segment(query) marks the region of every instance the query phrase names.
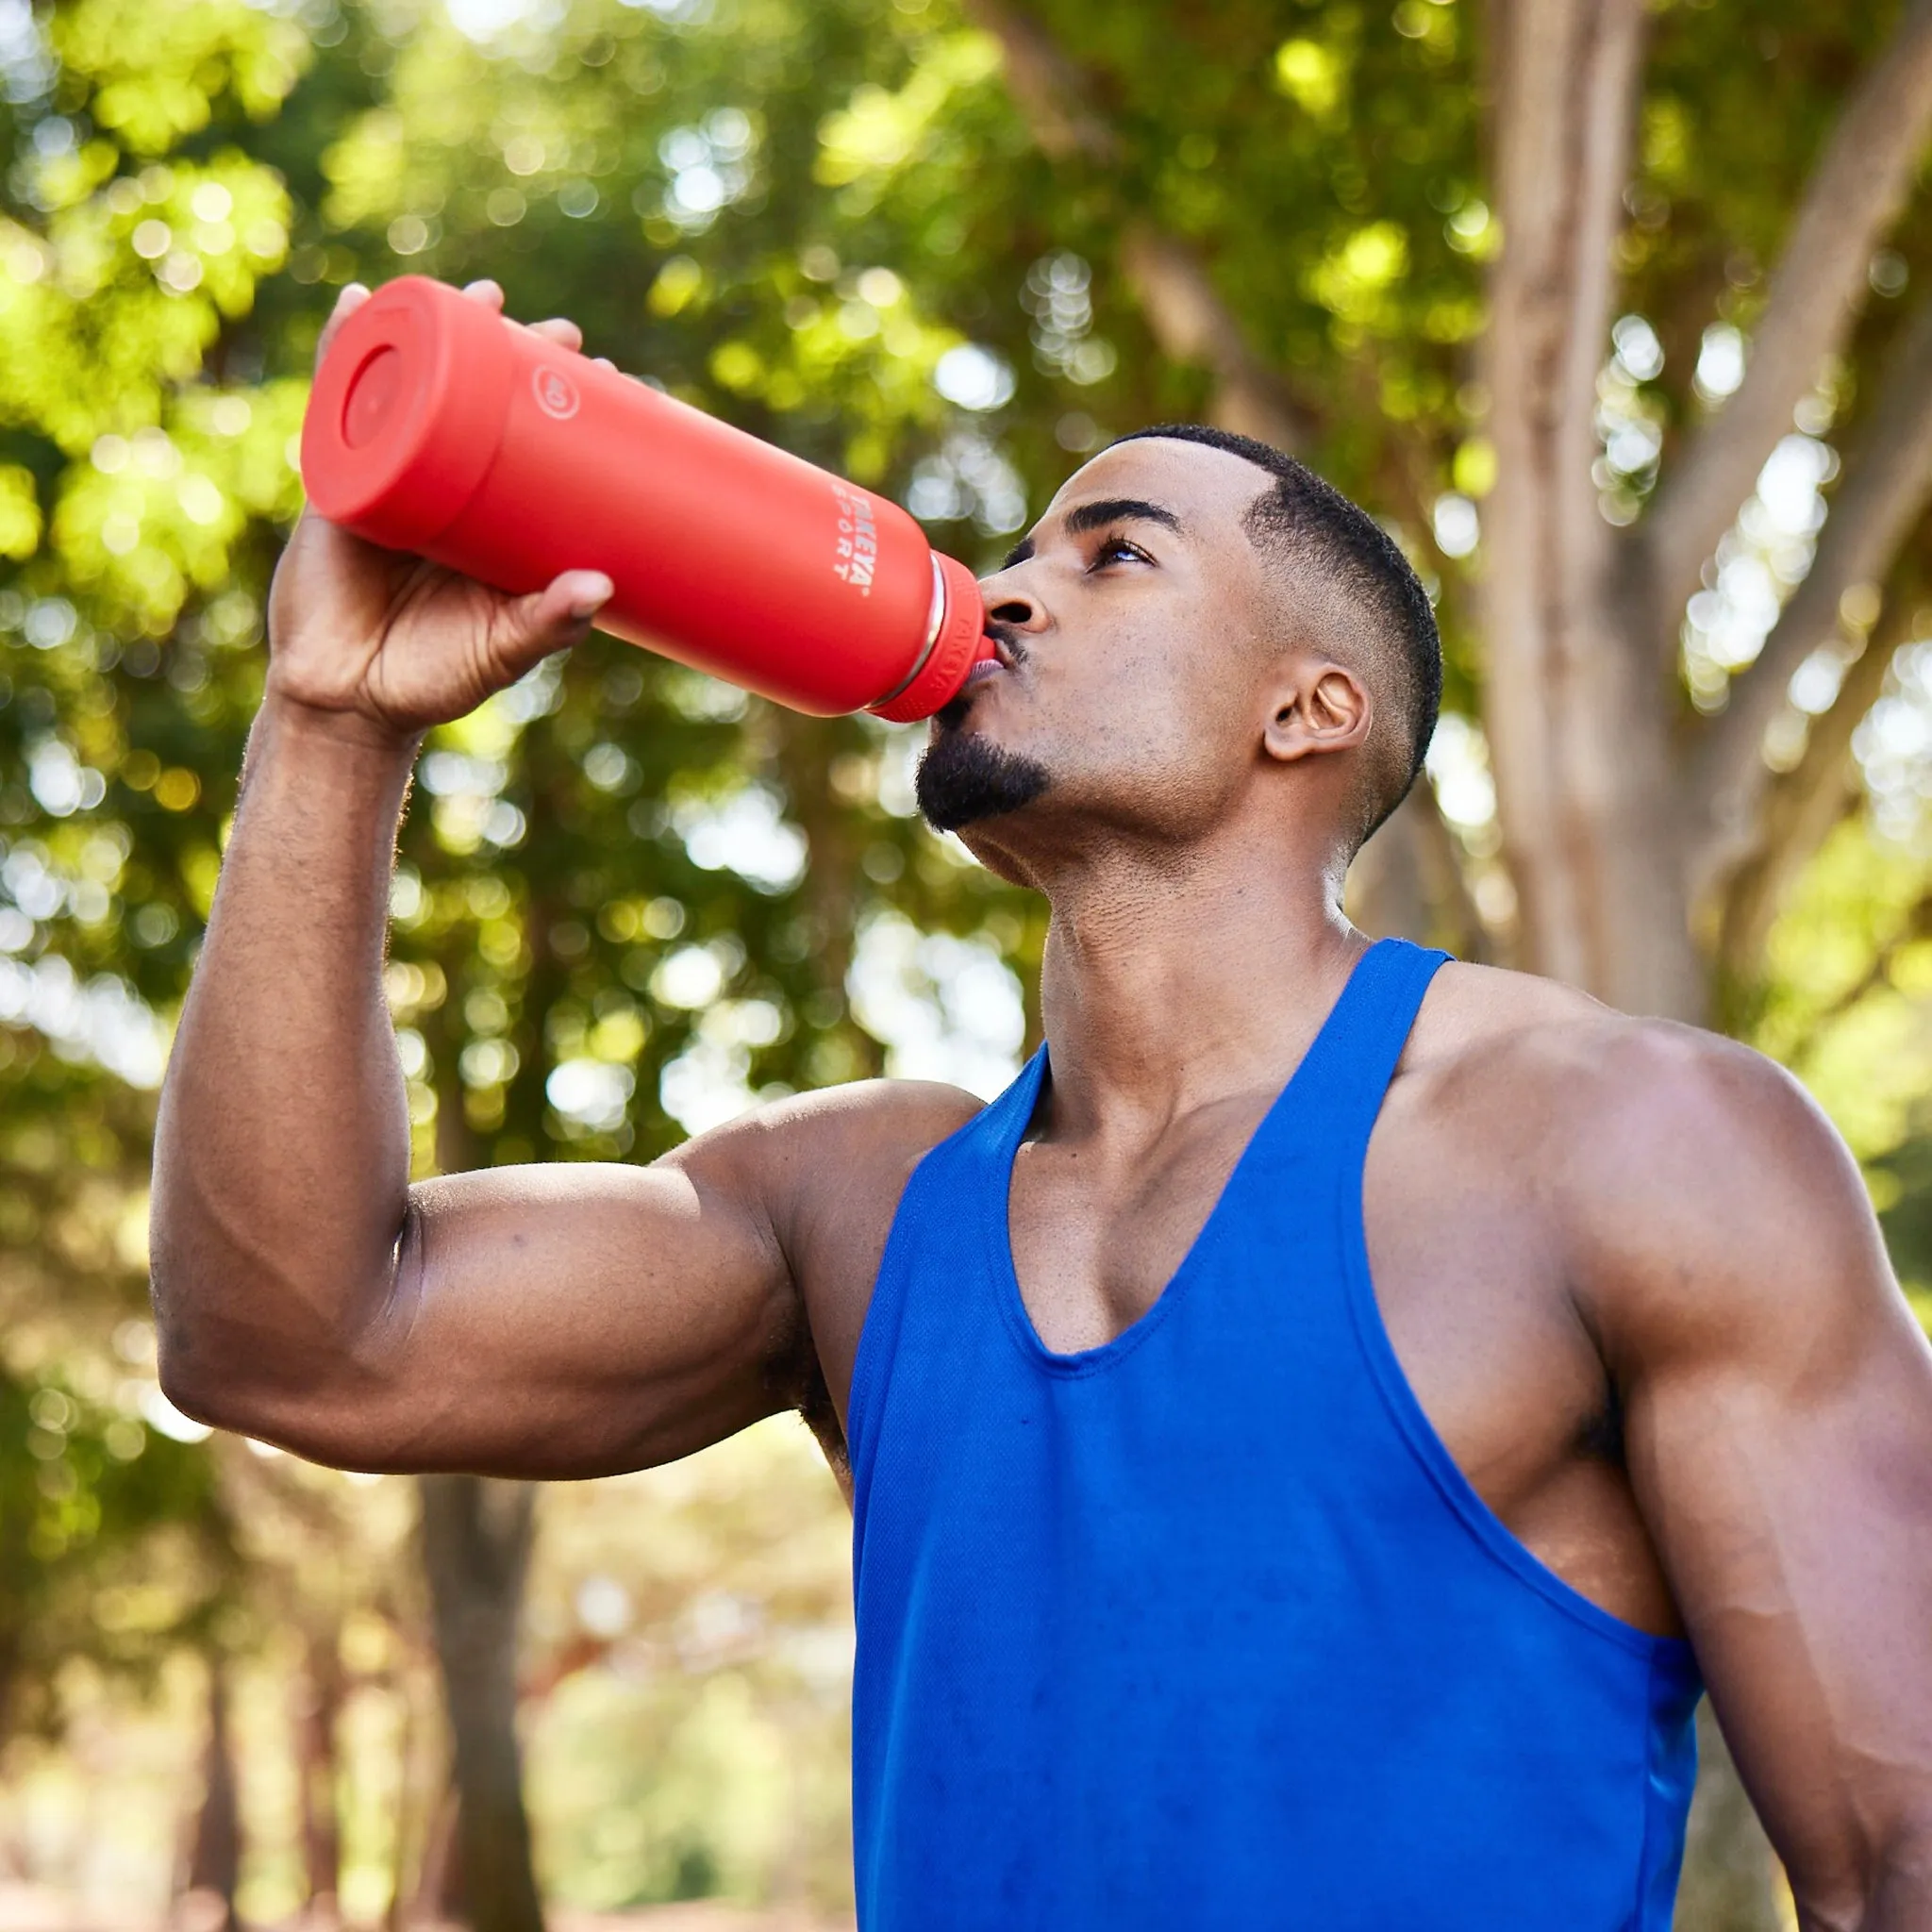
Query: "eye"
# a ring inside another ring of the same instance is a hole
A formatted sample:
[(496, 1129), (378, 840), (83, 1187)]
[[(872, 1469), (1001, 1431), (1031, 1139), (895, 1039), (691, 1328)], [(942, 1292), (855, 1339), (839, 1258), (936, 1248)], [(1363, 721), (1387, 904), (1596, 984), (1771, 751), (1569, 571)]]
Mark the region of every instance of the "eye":
[(1115, 535), (1104, 539), (1095, 548), (1089, 570), (1096, 570), (1122, 559), (1151, 563), (1152, 559), (1145, 551), (1126, 539)]

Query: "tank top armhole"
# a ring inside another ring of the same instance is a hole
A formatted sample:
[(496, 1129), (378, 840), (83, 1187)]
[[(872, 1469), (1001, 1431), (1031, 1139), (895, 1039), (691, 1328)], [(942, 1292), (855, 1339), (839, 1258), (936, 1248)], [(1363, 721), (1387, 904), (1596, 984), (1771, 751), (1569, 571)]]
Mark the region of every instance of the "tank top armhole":
[(929, 1149), (915, 1163), (900, 1193), (861, 1325), (846, 1401), (845, 1438), (857, 1493), (867, 1479), (875, 1444), (872, 1427), (889, 1382), (893, 1348), (915, 1268), (918, 1231), (927, 1218), (920, 1212), (922, 1202), (940, 1182), (935, 1177), (984, 1131), (990, 1115), (1007, 1097), (1003, 1096)]
[(1412, 1389), (1389, 1337), (1374, 1292), (1367, 1249), (1362, 1164), (1347, 1166), (1337, 1202), (1349, 1314), (1358, 1348), (1391, 1425), (1443, 1503), (1478, 1546), (1550, 1606), (1623, 1650), (1638, 1655), (1667, 1673), (1694, 1673), (1694, 1655), (1687, 1640), (1643, 1631), (1594, 1603), (1542, 1562), (1484, 1502), (1454, 1458)]
[[(955, 1175), (954, 1202), (967, 1204), (967, 1211), (990, 1211), (988, 1203), (975, 1194), (974, 1176), (991, 1158), (991, 1172), (1000, 1173), (999, 1149), (1008, 1138), (1016, 1141), (1031, 1119), (1046, 1063), (1046, 1049), (1042, 1044), (1004, 1091), (921, 1157), (908, 1176), (896, 1206), (856, 1349), (846, 1406), (846, 1445), (854, 1477), (856, 1507), (869, 1474), (877, 1441), (871, 1429), (890, 1379), (891, 1358), (915, 1269), (920, 1231), (933, 1219), (957, 1223), (958, 1214), (932, 1217), (919, 1211), (922, 1203), (947, 1171)], [(1002, 1189), (996, 1207), (1003, 1226), (1007, 1202)]]
[(856, 1491), (866, 1487), (875, 1439), (871, 1428), (890, 1369), (890, 1348), (881, 1332), (889, 1325), (897, 1327), (911, 1269), (905, 1251), (911, 1242), (908, 1210), (913, 1206), (925, 1170), (938, 1149), (924, 1155), (910, 1173), (896, 1205), (856, 1348), (846, 1404), (845, 1437)]

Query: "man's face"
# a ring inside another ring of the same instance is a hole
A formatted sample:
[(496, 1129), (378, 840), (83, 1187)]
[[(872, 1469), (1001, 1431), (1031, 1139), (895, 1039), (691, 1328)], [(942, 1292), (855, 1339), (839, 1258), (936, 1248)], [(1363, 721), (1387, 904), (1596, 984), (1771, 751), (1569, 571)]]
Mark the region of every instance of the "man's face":
[(1029, 832), (1081, 822), (1181, 841), (1219, 817), (1258, 758), (1257, 684), (1278, 610), (1242, 517), (1272, 481), (1263, 471), (1229, 453), (1178, 441), (1148, 438), (1109, 448), (1073, 475), (1000, 571), (981, 583), (1000, 661), (977, 665), (958, 697), (935, 718), (918, 789), (926, 816), (990, 859), (1031, 841)]

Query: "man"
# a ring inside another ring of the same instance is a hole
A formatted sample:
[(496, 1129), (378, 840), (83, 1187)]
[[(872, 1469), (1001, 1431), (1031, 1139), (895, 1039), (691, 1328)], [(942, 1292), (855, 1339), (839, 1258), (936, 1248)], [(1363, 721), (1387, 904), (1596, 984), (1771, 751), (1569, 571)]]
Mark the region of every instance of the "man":
[(154, 1234), (165, 1388), (191, 1413), (347, 1467), (583, 1477), (677, 1457), (792, 1405), (849, 1450), (858, 1582), (854, 1810), (861, 1923), (887, 1928), (1258, 1926), (1666, 1928), (1680, 1854), (1701, 1671), (1811, 1926), (1901, 1932), (1932, 1921), (1932, 1356), (1892, 1281), (1856, 1165), (1796, 1085), (1757, 1056), (1690, 1028), (1625, 1019), (1564, 988), (1361, 939), (1339, 909), (1349, 858), (1414, 780), (1441, 690), (1436, 629), (1415, 577), (1374, 523), (1286, 458), (1208, 431), (1167, 430), (1114, 445), (1074, 475), (985, 591), (999, 652), (935, 724), (920, 786), (925, 814), (1054, 906), (1041, 992), (1049, 1051), (991, 1108), (944, 1087), (879, 1081), (785, 1102), (703, 1136), (647, 1169), (564, 1164), (408, 1181), (404, 1091), (380, 984), (392, 840), (419, 739), (581, 635), (608, 581), (576, 572), (521, 600), (379, 553), (308, 515), (276, 575), (268, 687), (210, 928), (164, 1095)]

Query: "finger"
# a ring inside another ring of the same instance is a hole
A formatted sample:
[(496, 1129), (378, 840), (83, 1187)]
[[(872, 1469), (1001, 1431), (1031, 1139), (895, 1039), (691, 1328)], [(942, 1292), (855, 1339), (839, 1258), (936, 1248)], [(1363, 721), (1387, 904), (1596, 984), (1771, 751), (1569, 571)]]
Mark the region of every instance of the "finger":
[(599, 357), (591, 358), (596, 365), (616, 373), (616, 366), (610, 358), (604, 357)]
[(583, 335), (580, 326), (568, 319), (554, 318), (530, 325), (533, 332), (574, 350), (582, 348)]
[(480, 301), (500, 311), (504, 305), (505, 297), (502, 286), (492, 279), (486, 278), (474, 281), (464, 286), (462, 292), (468, 298)]
[(541, 594), (543, 599), (555, 599), (567, 622), (587, 623), (606, 606), (614, 593), (614, 582), (606, 573), (592, 570), (579, 570), (563, 573)]
[(614, 592), (611, 579), (606, 574), (594, 571), (568, 571), (541, 590), (509, 603), (495, 651), (501, 671), (508, 678), (518, 677), (546, 656), (582, 641), (594, 616)]
[(332, 344), (348, 317), (371, 298), (371, 291), (360, 282), (350, 282), (341, 291), (335, 306), (319, 337), (315, 358), (315, 366), (319, 370)]

